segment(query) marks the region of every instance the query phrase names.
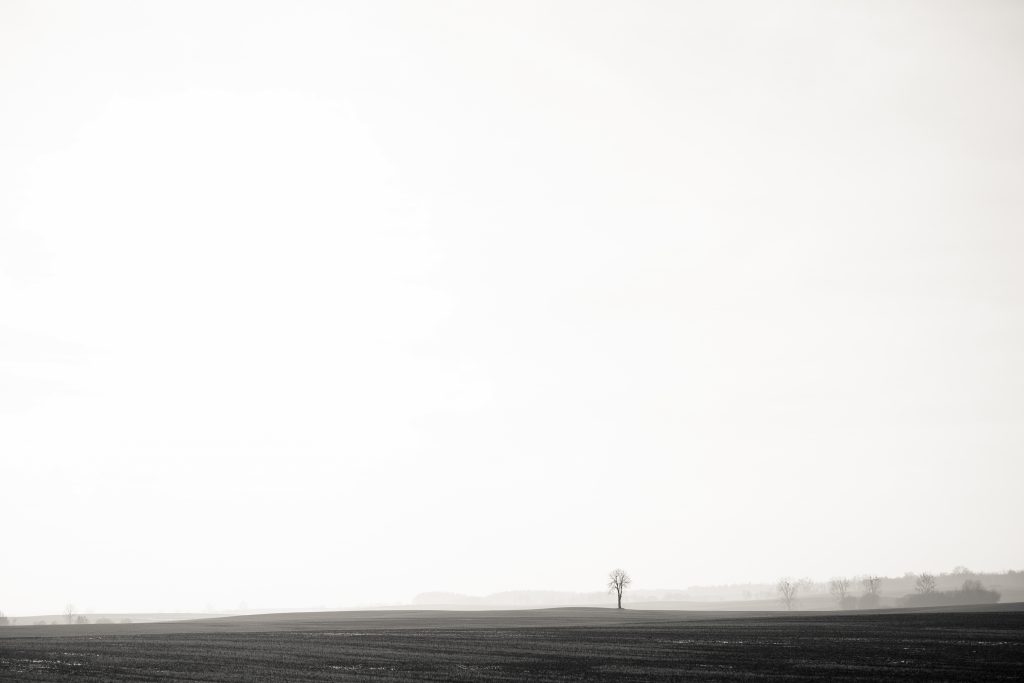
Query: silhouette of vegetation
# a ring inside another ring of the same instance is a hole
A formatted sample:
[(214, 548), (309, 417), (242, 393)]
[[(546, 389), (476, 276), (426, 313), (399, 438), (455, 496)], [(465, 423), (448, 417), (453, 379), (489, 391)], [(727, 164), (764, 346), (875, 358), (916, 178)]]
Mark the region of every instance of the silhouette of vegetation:
[(830, 580), (829, 587), (829, 591), (833, 598), (841, 609), (850, 609), (856, 606), (856, 601), (850, 594), (850, 589), (851, 583), (849, 579), (844, 577), (837, 577)]
[(618, 609), (622, 609), (622, 598), (624, 590), (631, 584), (631, 579), (625, 571), (617, 568), (609, 573), (609, 581), (608, 585), (609, 593), (614, 591), (617, 595)]
[(777, 584), (777, 589), (780, 599), (788, 610), (792, 610), (795, 603), (800, 584), (789, 578), (781, 578)]
[(959, 590), (947, 591), (937, 591), (933, 589), (926, 592), (919, 592), (904, 596), (902, 603), (909, 607), (924, 607), (987, 604), (993, 604), (998, 602), (1001, 596), (999, 591), (985, 588), (980, 580), (974, 579), (966, 579)]
[(875, 576), (867, 576), (862, 579), (861, 583), (865, 591), (859, 601), (859, 606), (863, 609), (870, 609), (877, 608), (880, 603), (880, 595), (881, 577)]
[(928, 573), (921, 573), (915, 581), (915, 591), (920, 594), (928, 594), (933, 593), (936, 589), (936, 581), (934, 576)]

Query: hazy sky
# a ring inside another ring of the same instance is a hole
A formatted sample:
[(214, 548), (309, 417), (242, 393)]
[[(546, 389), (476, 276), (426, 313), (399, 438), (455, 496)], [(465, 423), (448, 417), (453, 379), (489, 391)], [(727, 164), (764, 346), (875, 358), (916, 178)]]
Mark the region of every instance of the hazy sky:
[(1024, 566), (1024, 2), (219, 2), (4, 2), (0, 13), (0, 608), (10, 614), (60, 611), (67, 602), (96, 611), (334, 605), (410, 600), (419, 591), (601, 590), (608, 570), (622, 565), (641, 589), (843, 574)]

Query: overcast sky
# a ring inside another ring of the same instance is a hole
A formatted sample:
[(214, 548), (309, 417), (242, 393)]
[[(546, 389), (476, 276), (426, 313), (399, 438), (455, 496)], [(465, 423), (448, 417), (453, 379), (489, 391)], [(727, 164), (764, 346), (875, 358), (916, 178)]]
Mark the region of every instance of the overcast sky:
[(923, 570), (1024, 568), (1024, 42), (1024, 2), (892, 2), (18, 2), (0, 3), (0, 605), (13, 615), (61, 611), (67, 602), (98, 611), (338, 605), (409, 601), (418, 591), (601, 590), (608, 570), (622, 565), (640, 588)]

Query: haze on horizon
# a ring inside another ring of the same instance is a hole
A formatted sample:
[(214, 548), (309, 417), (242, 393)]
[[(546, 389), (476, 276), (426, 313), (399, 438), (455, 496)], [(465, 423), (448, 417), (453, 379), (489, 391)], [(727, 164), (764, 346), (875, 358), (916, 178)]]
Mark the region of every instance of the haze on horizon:
[(609, 569), (624, 566), (640, 588), (951, 569), (997, 570), (1024, 567), (1024, 268), (1024, 4), (1013, 2), (374, 2), (6, 2), (0, 5), (0, 374), (0, 512), (4, 521), (0, 608), (8, 614), (59, 613), (67, 603), (102, 612), (406, 602), (422, 590), (482, 594), (511, 589), (601, 590)]

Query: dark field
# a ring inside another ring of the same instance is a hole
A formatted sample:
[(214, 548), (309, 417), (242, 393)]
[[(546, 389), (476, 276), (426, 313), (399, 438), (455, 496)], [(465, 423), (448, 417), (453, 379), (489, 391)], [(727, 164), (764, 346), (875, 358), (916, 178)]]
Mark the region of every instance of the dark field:
[(984, 612), (928, 613), (831, 613), (779, 615), (562, 609), (503, 612), (395, 612), (274, 615), (160, 624), (64, 627), (13, 627), (0, 632), (0, 679), (21, 681), (92, 680), (318, 681), (338, 679), (579, 680), (812, 679), (1024, 680), (1024, 612), (1008, 609)]

